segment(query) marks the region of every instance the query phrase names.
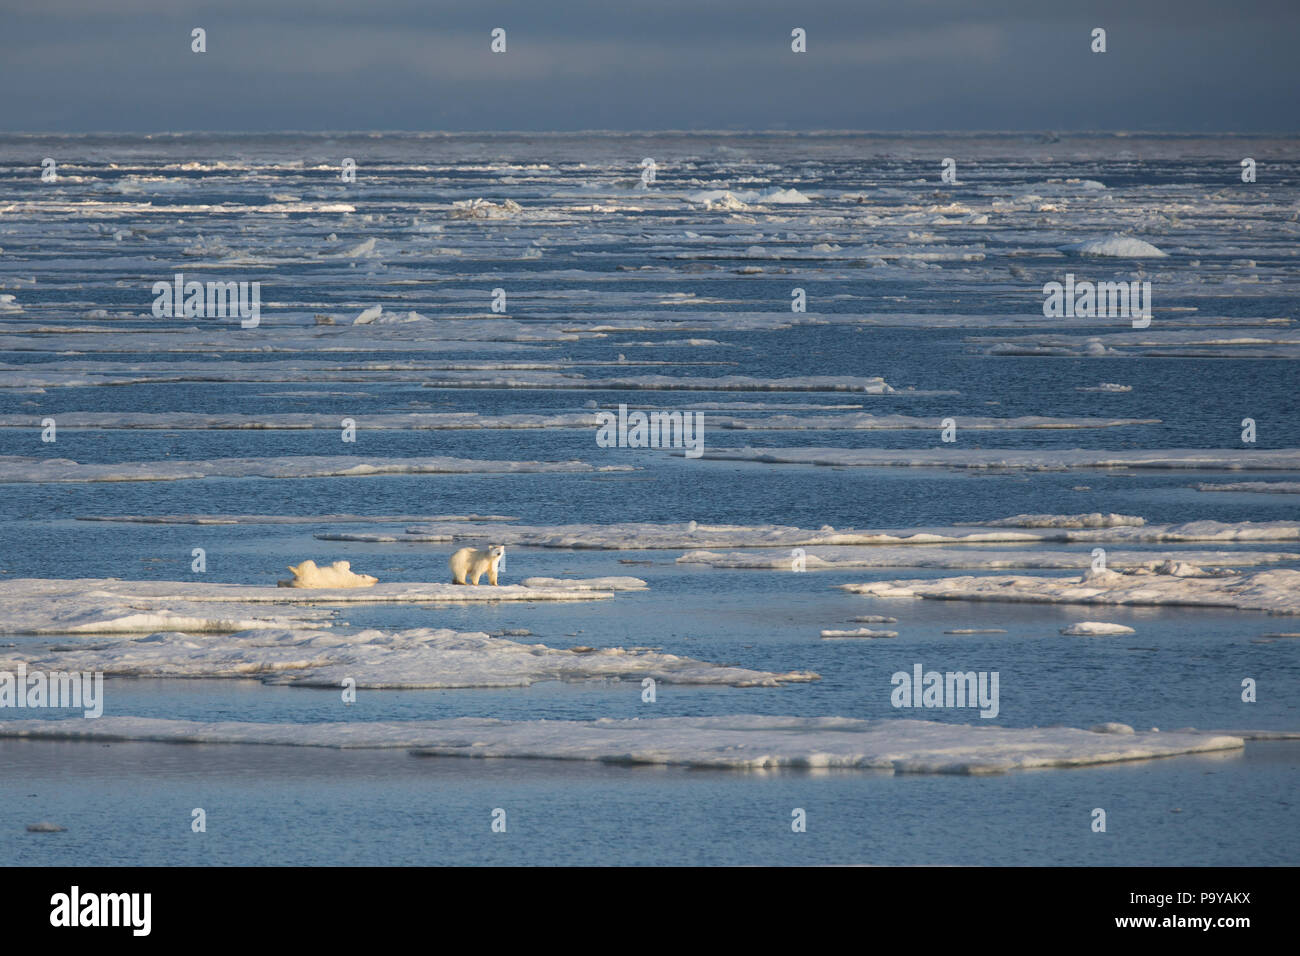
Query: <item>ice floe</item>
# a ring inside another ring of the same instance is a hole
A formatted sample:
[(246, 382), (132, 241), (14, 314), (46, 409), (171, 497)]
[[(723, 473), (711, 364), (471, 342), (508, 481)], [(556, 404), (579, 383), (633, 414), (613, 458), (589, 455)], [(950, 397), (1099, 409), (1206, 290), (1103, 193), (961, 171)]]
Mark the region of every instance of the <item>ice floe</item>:
[[(315, 413), (217, 414), (181, 412), (68, 412), (55, 415), (59, 428), (88, 429), (338, 430), (341, 416)], [(538, 414), (522, 413), (487, 415), (471, 411), (354, 414), (358, 428), (386, 430), (568, 429), (596, 428), (601, 422), (597, 411)], [(846, 413), (817, 415), (774, 414), (740, 418), (721, 414), (708, 414), (705, 419), (709, 428), (746, 430), (938, 430), (939, 419), (917, 416)], [(1161, 423), (1159, 419), (1029, 416), (1006, 418), (971, 416), (958, 419), (960, 428), (976, 430), (1013, 430), (1110, 428)], [(40, 428), (44, 415), (0, 415), (0, 428)]]
[[(935, 430), (942, 428), (941, 419), (902, 415), (874, 415), (867, 412), (823, 415), (771, 415), (748, 418), (729, 418), (711, 416), (705, 420), (710, 427), (737, 430)], [(1159, 419), (1029, 416), (998, 418), (983, 416), (960, 416), (955, 419), (959, 428), (975, 430), (1019, 430), (1112, 428), (1139, 425), (1161, 424)]]
[[(1288, 329), (1239, 331), (1167, 329), (1164, 316), (1159, 316), (1153, 327), (1141, 332), (1130, 331), (1088, 335), (1084, 336), (1040, 331), (1030, 334), (1008, 337), (970, 336), (966, 341), (980, 348), (989, 356), (1120, 357), (1132, 356), (1182, 358), (1246, 357), (1255, 358), (1300, 358), (1300, 332)], [(1081, 388), (1077, 390), (1096, 392), (1129, 392), (1132, 387), (1108, 387), (1104, 385), (1093, 388)]]
[(867, 639), (894, 638), (898, 636), (898, 631), (880, 630), (875, 630), (868, 628), (859, 628), (850, 630), (823, 630), (819, 633), (822, 639), (835, 639), (858, 638)]
[(448, 218), (457, 219), (500, 219), (509, 218), (521, 212), (522, 208), (517, 202), (508, 198), (499, 204), (482, 198), (453, 202)]
[(1195, 486), (1196, 490), (1203, 492), (1234, 492), (1280, 494), (1300, 494), (1300, 482), (1241, 482), (1219, 483), (1199, 483)]
[[(60, 412), (54, 416), (60, 429), (147, 429), (282, 430), (339, 429), (342, 416), (314, 413), (274, 413), (260, 414), (230, 413), (216, 414), (181, 412)], [(483, 415), (476, 412), (457, 412), (357, 414), (352, 416), (359, 429), (402, 430), (464, 430), (483, 429), (594, 428), (600, 423), (596, 412), (545, 414), (522, 413), (501, 415)], [(0, 428), (39, 428), (42, 416), (0, 414)]]
[(1300, 470), (1300, 449), (1257, 450), (1231, 449), (1159, 449), (1143, 451), (1084, 449), (1004, 450), (1000, 449), (905, 449), (798, 447), (733, 448), (710, 446), (702, 452), (705, 459), (747, 461), (759, 463), (870, 467), (947, 467), (969, 469), (1014, 469), (1034, 471), (1060, 471), (1082, 468), (1241, 470)]
[[(993, 570), (1018, 568), (1035, 569), (1082, 569), (1091, 567), (1093, 559), (1090, 551), (1004, 550), (971, 547), (953, 548), (879, 545), (875, 546), (843, 546), (815, 551), (804, 549), (798, 566), (806, 571), (858, 568), (917, 568)], [(721, 553), (700, 550), (686, 553), (676, 559), (677, 563), (705, 565), (716, 568), (792, 571), (794, 562), (790, 551), (753, 550), (741, 552)], [(1179, 551), (1177, 557), (1194, 565), (1229, 567), (1300, 561), (1300, 552), (1232, 551)], [(1157, 569), (1167, 563), (1165, 554), (1146, 551), (1107, 550), (1105, 558), (1108, 567)]]
[(310, 456), (212, 459), (205, 461), (132, 461), (108, 464), (82, 463), (67, 459), (14, 456), (0, 456), (0, 482), (68, 483), (73, 482), (170, 481), (217, 477), (304, 478), (329, 477), (359, 477), (400, 474), (574, 473), (633, 470), (628, 465), (595, 466), (579, 461), (560, 462), (472, 460), (446, 457), (398, 458), (363, 458), (352, 456)]
[(838, 717), (792, 717), (739, 715), (724, 717), (511, 721), (469, 717), (432, 721), (315, 723), (195, 722), (155, 718), (106, 716), (93, 720), (0, 720), (0, 738), (278, 745), (336, 748), (405, 748), (426, 756), (576, 760), (623, 764), (655, 764), (738, 770), (838, 768), (904, 773), (988, 774), (1022, 769), (1074, 767), (1244, 748), (1243, 737), (1192, 731), (1123, 734), (1070, 728), (1007, 728), (901, 719), (862, 720)]
[(1146, 525), (1145, 519), (1141, 517), (1111, 513), (1107, 514), (1095, 512), (1073, 515), (1035, 514), (1022, 514), (1000, 519), (974, 522), (970, 524), (987, 527), (1062, 528), (1090, 528), (1130, 526), (1139, 527)]
[(1059, 251), (1072, 255), (1106, 257), (1139, 258), (1163, 258), (1168, 255), (1146, 241), (1131, 237), (1119, 236), (1113, 236), (1103, 239), (1086, 240), (1059, 246)]
[(613, 595), (609, 589), (583, 588), (579, 580), (569, 581), (567, 587), (529, 587), (515, 584), (496, 587), (467, 587), (444, 583), (389, 582), (361, 588), (306, 589), (180, 581), (125, 581), (114, 579), (55, 579), (23, 578), (0, 581), (0, 634), (87, 634), (142, 633), (163, 630), (194, 632), (230, 632), (264, 628), (294, 627), (306, 622), (325, 627), (337, 611), (326, 608), (362, 604), (458, 604), (504, 601), (573, 601), (610, 599)]
[(416, 522), (475, 522), (514, 521), (518, 519), (511, 516), (470, 514), (466, 515), (363, 515), (347, 513), (326, 513), (315, 515), (217, 514), (135, 515), (79, 515), (75, 520), (90, 521), (156, 524), (210, 525), (307, 524), (362, 523), (369, 524)]
[(725, 666), (642, 648), (600, 648), (564, 649), (523, 643), (483, 633), (424, 628), (393, 631), (373, 629), (350, 633), (300, 629), (263, 629), (221, 635), (156, 632), (148, 636), (61, 647), (21, 659), (31, 669), (102, 672), (105, 676), (171, 678), (257, 678), (266, 683), (314, 687), (340, 687), (349, 678), (356, 688), (385, 689), (521, 687), (544, 681), (641, 680), (646, 677), (665, 683), (766, 687), (816, 680), (819, 676), (809, 670), (780, 673)]
[(913, 396), (949, 394), (945, 392), (926, 392), (907, 389), (896, 389), (879, 376), (863, 377), (839, 376), (801, 376), (772, 378), (738, 375), (707, 377), (648, 375), (595, 378), (572, 373), (529, 373), (513, 374), (462, 372), (440, 372), (429, 374), (424, 386), (434, 388), (530, 388), (716, 391), (817, 391), (850, 392), (871, 395), (908, 395)]
[[(1074, 636), (1111, 636), (1135, 633), (1135, 629), (1127, 626), (1113, 623), (1089, 621), (1085, 622), (1078, 622), (1060, 630), (1061, 635)], [(1131, 727), (1127, 732), (1132, 733)]]
[[(1062, 523), (1046, 522), (1035, 527), (935, 526), (904, 529), (837, 529), (826, 525), (817, 530), (775, 525), (716, 525), (694, 522), (663, 524), (634, 522), (602, 524), (528, 525), (513, 523), (491, 527), (490, 536), (499, 543), (522, 546), (587, 550), (628, 550), (834, 546), (864, 546), (1068, 542), (1108, 543), (1222, 542), (1300, 541), (1300, 521), (1226, 522), (1204, 520), (1175, 524), (1122, 524), (1087, 527), (1074, 526), (1073, 516), (1062, 516)], [(479, 523), (450, 521), (411, 525), (401, 532), (321, 532), (314, 535), (321, 540), (381, 543), (408, 542), (446, 542), (481, 539), (490, 532)]]
[(530, 577), (522, 581), (523, 587), (540, 588), (586, 590), (610, 591), (627, 590), (644, 590), (649, 587), (643, 579), (627, 576), (610, 576), (586, 579), (566, 579), (543, 577)]
[(1082, 577), (1022, 577), (990, 576), (873, 582), (841, 585), (845, 590), (866, 596), (890, 598), (912, 598), (1025, 603), (1220, 607), (1283, 614), (1300, 614), (1300, 571), (1282, 569), (1200, 576), (1183, 573), (1175, 566), (1161, 570), (1144, 568), (1119, 572), (1110, 570), (1084, 572)]

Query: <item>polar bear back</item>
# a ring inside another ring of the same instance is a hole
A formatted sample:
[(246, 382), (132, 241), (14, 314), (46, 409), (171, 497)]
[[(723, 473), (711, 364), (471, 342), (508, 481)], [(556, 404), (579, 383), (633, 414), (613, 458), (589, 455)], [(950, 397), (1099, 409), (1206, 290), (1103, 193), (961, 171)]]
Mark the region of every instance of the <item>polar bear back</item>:
[(347, 588), (370, 587), (377, 583), (378, 579), (374, 576), (354, 573), (350, 569), (350, 561), (337, 561), (328, 567), (322, 568), (309, 558), (296, 566), (287, 566), (294, 575), (293, 580), (279, 582), (280, 586), (299, 588)]

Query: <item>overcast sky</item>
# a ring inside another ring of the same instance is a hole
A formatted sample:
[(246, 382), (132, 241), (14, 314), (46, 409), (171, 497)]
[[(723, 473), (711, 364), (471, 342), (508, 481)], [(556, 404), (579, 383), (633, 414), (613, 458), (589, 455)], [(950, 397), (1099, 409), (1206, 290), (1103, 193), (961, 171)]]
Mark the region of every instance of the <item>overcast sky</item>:
[[(478, 0), (0, 0), (0, 131), (770, 129), (961, 130), (1148, 130), (1296, 132), (1300, 83), (1300, 0), (895, 0)], [(207, 53), (192, 54), (190, 30), (206, 28)], [(1107, 53), (1090, 52), (1092, 28), (1107, 30)], [(790, 51), (794, 27), (807, 30), (807, 53)], [(490, 52), (490, 32), (506, 29), (507, 52)]]

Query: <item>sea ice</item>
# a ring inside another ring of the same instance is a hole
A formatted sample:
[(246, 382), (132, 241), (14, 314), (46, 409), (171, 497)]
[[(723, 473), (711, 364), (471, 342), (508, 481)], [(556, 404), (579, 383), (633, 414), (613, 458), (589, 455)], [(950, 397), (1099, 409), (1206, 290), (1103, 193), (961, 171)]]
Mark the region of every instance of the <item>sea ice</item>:
[[(909, 545), (842, 546), (814, 551), (804, 549), (800, 566), (807, 571), (855, 568), (920, 568), (994, 570), (1015, 568), (1088, 569), (1094, 560), (1090, 551), (1026, 550), (1005, 550), (968, 546), (960, 548), (920, 547)], [(675, 560), (682, 564), (699, 564), (721, 569), (763, 569), (789, 572), (795, 568), (790, 550), (754, 550), (724, 553), (699, 550), (685, 553)], [(1300, 553), (1249, 551), (1179, 551), (1178, 557), (1194, 565), (1226, 567), (1300, 561)], [(1116, 568), (1156, 568), (1168, 564), (1164, 552), (1107, 550), (1105, 559), (1108, 566)]]
[(1028, 603), (1221, 607), (1281, 614), (1300, 614), (1300, 571), (1281, 569), (1220, 575), (1194, 576), (1144, 568), (1121, 572), (1109, 570), (1087, 572), (1081, 577), (1019, 577), (995, 576), (886, 581), (840, 585), (847, 591), (868, 596), (890, 598), (911, 598)]
[[(1071, 519), (1054, 526), (1051, 522), (1035, 527), (936, 526), (905, 529), (835, 529), (825, 525), (819, 530), (773, 525), (713, 525), (694, 522), (673, 524), (637, 523), (493, 526), (489, 535), (502, 544), (551, 548), (629, 550), (724, 548), (786, 548), (816, 546), (862, 546), (964, 544), (1070, 542), (1138, 544), (1172, 542), (1240, 542), (1300, 540), (1300, 521), (1222, 522), (1205, 520), (1177, 524), (1070, 527)], [(481, 539), (489, 530), (476, 523), (439, 522), (412, 526), (399, 533), (353, 532), (323, 532), (315, 535), (319, 540), (369, 542), (445, 542)], [(792, 556), (786, 551), (784, 565), (759, 563), (755, 567), (788, 567)]]
[(860, 628), (851, 630), (821, 630), (820, 638), (828, 639), (862, 638), (866, 639), (885, 638), (894, 638), (898, 636), (898, 631), (880, 630), (873, 630), (869, 628)]
[(1073, 515), (1035, 514), (1021, 514), (1001, 519), (973, 522), (969, 524), (987, 527), (1062, 528), (1094, 528), (1127, 526), (1140, 527), (1145, 525), (1145, 519), (1141, 517), (1111, 513), (1107, 514), (1095, 512)]
[(1029, 450), (956, 448), (908, 449), (810, 447), (721, 447), (714, 445), (704, 449), (704, 459), (750, 461), (759, 463), (870, 467), (947, 467), (971, 469), (1020, 469), (1032, 471), (1060, 471), (1083, 468), (1254, 470), (1281, 470), (1300, 471), (1300, 449), (1257, 450), (1229, 449), (1160, 449), (1146, 450), (1056, 449)]
[(155, 718), (106, 716), (93, 720), (0, 720), (0, 737), (42, 739), (281, 745), (338, 748), (406, 748), (427, 756), (580, 760), (622, 764), (658, 764), (720, 769), (849, 768), (900, 773), (990, 774), (1030, 768), (1074, 767), (1177, 755), (1243, 749), (1242, 736), (1195, 732), (1121, 734), (1070, 728), (1007, 728), (905, 719), (862, 720), (838, 717), (731, 716), (674, 718), (510, 721), (471, 717), (431, 721), (303, 723), (199, 722)]
[(1061, 635), (1074, 636), (1109, 636), (1135, 633), (1135, 629), (1130, 627), (1113, 623), (1087, 621), (1076, 623), (1060, 630)]
[(1149, 243), (1140, 239), (1115, 235), (1104, 239), (1086, 240), (1059, 246), (1059, 251), (1073, 255), (1088, 256), (1134, 258), (1164, 258), (1168, 255)]
[(301, 589), (184, 581), (124, 581), (113, 579), (0, 579), (0, 634), (82, 634), (145, 633), (163, 630), (194, 632), (230, 632), (264, 628), (296, 627), (305, 623), (328, 628), (336, 607), (360, 604), (459, 604), (504, 601), (575, 601), (612, 599), (612, 591), (571, 586), (562, 588), (511, 586), (484, 588), (461, 587), (448, 583), (391, 582), (360, 588)]
[(471, 460), (447, 457), (379, 458), (360, 459), (354, 456), (307, 456), (197, 460), (131, 461), (111, 464), (81, 463), (67, 459), (12, 456), (0, 456), (0, 482), (26, 482), (49, 483), (135, 481), (170, 481), (216, 477), (304, 478), (327, 477), (359, 477), (396, 474), (555, 473), (573, 473), (632, 470), (631, 466), (595, 466), (579, 461), (560, 462)]
[(649, 587), (644, 580), (627, 576), (612, 576), (586, 579), (563, 579), (544, 577), (532, 577), (524, 579), (522, 583), (523, 587), (562, 589), (611, 591), (622, 590), (644, 590)]
[[(358, 689), (521, 687), (544, 681), (641, 680), (646, 677), (665, 683), (766, 687), (817, 680), (819, 676), (809, 671), (771, 672), (717, 665), (686, 657), (638, 648), (557, 649), (543, 644), (526, 644), (484, 633), (422, 628), (396, 631), (369, 629), (350, 634), (306, 629), (268, 629), (220, 635), (162, 632), (134, 638), (101, 641), (91, 645), (67, 645), (23, 660), (29, 669), (101, 671), (105, 676), (171, 678), (257, 678), (266, 683), (313, 687), (339, 687), (349, 677)], [(0, 670), (11, 663), (0, 659)]]
[(1199, 483), (1195, 486), (1196, 490), (1203, 492), (1235, 492), (1281, 494), (1300, 494), (1300, 482), (1260, 482)]

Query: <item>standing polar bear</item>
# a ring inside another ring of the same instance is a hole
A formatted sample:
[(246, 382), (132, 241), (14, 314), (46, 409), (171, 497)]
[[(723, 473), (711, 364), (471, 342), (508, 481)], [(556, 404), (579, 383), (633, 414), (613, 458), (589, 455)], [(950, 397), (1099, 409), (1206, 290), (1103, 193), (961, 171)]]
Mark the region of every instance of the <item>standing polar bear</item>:
[(463, 585), (469, 583), (477, 586), (482, 575), (486, 572), (491, 586), (498, 586), (498, 567), (504, 558), (505, 547), (500, 545), (489, 545), (487, 551), (470, 547), (463, 548), (453, 554), (448, 563), (452, 572), (454, 584)]

